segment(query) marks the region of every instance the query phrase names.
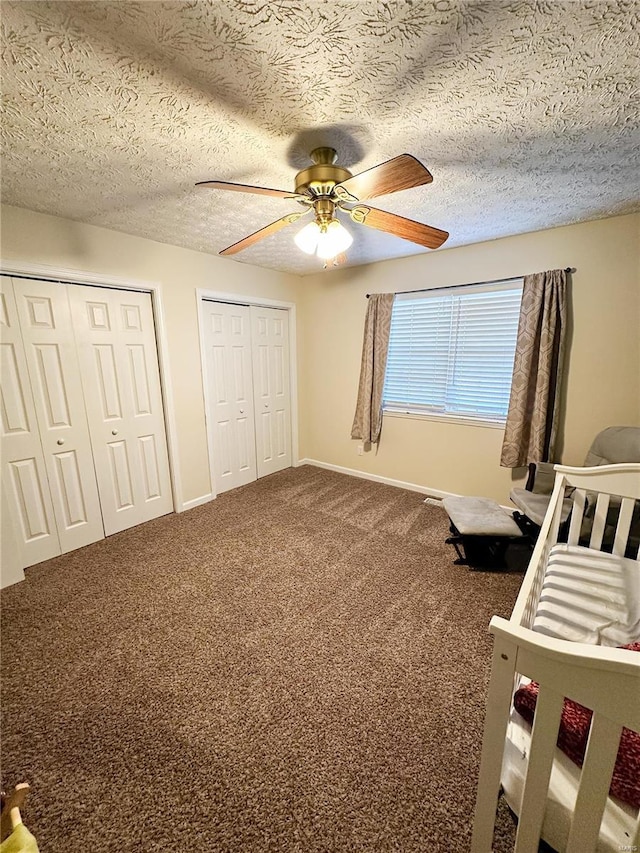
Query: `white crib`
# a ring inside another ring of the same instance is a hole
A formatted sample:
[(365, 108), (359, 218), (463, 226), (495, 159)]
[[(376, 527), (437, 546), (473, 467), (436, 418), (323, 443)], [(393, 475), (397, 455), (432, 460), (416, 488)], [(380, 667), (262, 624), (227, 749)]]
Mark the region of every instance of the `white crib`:
[[(640, 640), (640, 559), (635, 541), (640, 493), (640, 463), (583, 468), (557, 466), (553, 496), (510, 620), (494, 617), (489, 624), (494, 643), (471, 853), (491, 853), (497, 804), (501, 786), (507, 802), (518, 817), (515, 853), (537, 853), (541, 837), (557, 850), (572, 853), (640, 851), (640, 821), (637, 809), (608, 795), (623, 726), (640, 733), (640, 653), (614, 647)], [(582, 770), (555, 747), (565, 696), (594, 711)], [(614, 580), (606, 603), (592, 595), (593, 608), (605, 608), (604, 618), (596, 629), (587, 603), (571, 616), (572, 589), (594, 591), (593, 576), (581, 577), (595, 566), (599, 572), (603, 565)], [(516, 686), (529, 679), (540, 684), (532, 729), (514, 711), (512, 701)], [(558, 544), (562, 501), (569, 494), (574, 502), (565, 544)], [(609, 613), (621, 608), (628, 614), (609, 617)]]

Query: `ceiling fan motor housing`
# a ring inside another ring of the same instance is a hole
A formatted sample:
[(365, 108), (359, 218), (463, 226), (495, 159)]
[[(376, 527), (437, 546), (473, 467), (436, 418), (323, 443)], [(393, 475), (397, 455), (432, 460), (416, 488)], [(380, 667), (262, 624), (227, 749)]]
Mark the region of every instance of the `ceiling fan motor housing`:
[(297, 173), (295, 181), (295, 192), (299, 194), (308, 193), (314, 196), (331, 196), (334, 186), (353, 176), (346, 168), (334, 164), (337, 157), (336, 149), (325, 147), (313, 149), (310, 155), (315, 164)]

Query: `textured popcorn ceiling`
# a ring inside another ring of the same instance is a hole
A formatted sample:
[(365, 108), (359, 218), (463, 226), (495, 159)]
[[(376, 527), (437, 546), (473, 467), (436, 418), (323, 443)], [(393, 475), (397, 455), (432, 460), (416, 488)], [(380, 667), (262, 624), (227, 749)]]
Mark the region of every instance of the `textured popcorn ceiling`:
[[(196, 2), (2, 2), (3, 153), (2, 196), (4, 202), (214, 254), (297, 207), (294, 202), (193, 187), (196, 181), (218, 179), (293, 190), (294, 173), (309, 164), (308, 151), (320, 144), (338, 148), (340, 163), (355, 173), (406, 151), (421, 160), (434, 175), (434, 184), (375, 199), (377, 206), (449, 231), (451, 247), (640, 209), (640, 19), (639, 2), (493, 0), (482, 2), (244, 0)], [(305, 220), (235, 256), (235, 260), (300, 274), (318, 271), (323, 263), (298, 251), (292, 237)], [(347, 262), (356, 264), (427, 251), (406, 241), (348, 222), (355, 239)]]

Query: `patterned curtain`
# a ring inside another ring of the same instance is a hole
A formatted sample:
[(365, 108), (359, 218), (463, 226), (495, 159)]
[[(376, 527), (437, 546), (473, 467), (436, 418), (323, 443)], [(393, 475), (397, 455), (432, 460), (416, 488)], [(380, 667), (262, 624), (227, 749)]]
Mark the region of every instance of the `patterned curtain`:
[(382, 397), (385, 375), (394, 293), (372, 294), (369, 300), (365, 323), (360, 377), (356, 410), (351, 433), (352, 438), (374, 443), (379, 441), (382, 424)]
[(559, 269), (526, 276), (524, 282), (510, 399), (501, 457), (501, 466), (512, 468), (523, 466), (532, 461), (553, 461), (558, 424), (559, 393), (564, 357), (567, 317), (567, 276), (564, 270)]

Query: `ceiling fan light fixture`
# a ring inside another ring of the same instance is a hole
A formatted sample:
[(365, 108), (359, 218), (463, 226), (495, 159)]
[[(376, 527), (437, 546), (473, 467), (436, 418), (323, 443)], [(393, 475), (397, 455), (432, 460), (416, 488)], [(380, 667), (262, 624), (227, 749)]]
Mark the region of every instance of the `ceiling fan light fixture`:
[(330, 260), (350, 247), (353, 241), (351, 234), (337, 219), (333, 219), (326, 224), (315, 221), (308, 224), (295, 235), (294, 242), (304, 252), (310, 255), (317, 254), (322, 260)]
[(307, 225), (295, 234), (294, 241), (300, 250), (310, 255), (314, 254), (318, 245), (320, 234), (320, 226), (314, 221), (307, 224)]
[(313, 211), (315, 220), (294, 235), (295, 245), (308, 255), (316, 254), (325, 262), (341, 256), (352, 245), (352, 236), (336, 218), (336, 208), (347, 214), (356, 225), (364, 225), (431, 249), (437, 249), (449, 236), (448, 232), (359, 202), (371, 198), (432, 183), (433, 178), (428, 169), (413, 156), (405, 153), (355, 175), (348, 170), (336, 164), (337, 155), (334, 148), (322, 147), (310, 152), (313, 164), (296, 175), (295, 192), (215, 180), (198, 182), (198, 186), (271, 196), (297, 202), (305, 208), (304, 212), (291, 213), (273, 222), (222, 250), (220, 255), (233, 255), (268, 237)]
[(324, 260), (329, 260), (346, 251), (351, 245), (353, 241), (352, 236), (342, 224), (336, 219), (334, 219), (327, 225), (325, 230), (321, 229), (317, 244), (317, 256)]

